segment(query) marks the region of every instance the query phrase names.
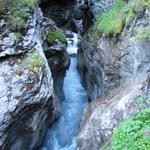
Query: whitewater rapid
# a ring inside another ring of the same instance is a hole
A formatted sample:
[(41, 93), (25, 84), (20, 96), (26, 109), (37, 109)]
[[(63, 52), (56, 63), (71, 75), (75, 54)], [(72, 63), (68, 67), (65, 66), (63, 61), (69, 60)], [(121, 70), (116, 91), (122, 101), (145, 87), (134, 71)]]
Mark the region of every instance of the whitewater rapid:
[(74, 33), (74, 37), (72, 38), (67, 38), (68, 44), (67, 50), (70, 55), (70, 65), (69, 69), (66, 74), (63, 87), (65, 98), (63, 102), (62, 100), (61, 107), (61, 116), (60, 118), (48, 131), (44, 145), (42, 149), (43, 150), (75, 150), (76, 144), (76, 139), (78, 128), (79, 128), (80, 120), (84, 110), (88, 104), (87, 95), (85, 90), (81, 84), (79, 74), (77, 70), (77, 58), (76, 56), (78, 48), (78, 38), (77, 34)]

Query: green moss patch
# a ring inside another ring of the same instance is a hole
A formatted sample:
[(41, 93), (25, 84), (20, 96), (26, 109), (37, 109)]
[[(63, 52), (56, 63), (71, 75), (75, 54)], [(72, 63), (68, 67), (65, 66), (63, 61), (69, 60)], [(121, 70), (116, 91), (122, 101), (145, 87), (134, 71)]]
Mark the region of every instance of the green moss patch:
[(120, 124), (120, 125), (114, 132), (112, 139), (112, 145), (111, 150), (150, 150), (150, 109), (146, 109), (146, 110), (140, 113), (134, 117)]
[(119, 17), (120, 12), (124, 5), (124, 2), (121, 0), (117, 0), (115, 4), (112, 8), (112, 9), (105, 13), (101, 16), (99, 18), (95, 26), (95, 29), (97, 32), (101, 32), (107, 34), (113, 33), (117, 34), (117, 33), (121, 32), (122, 28), (122, 18)]
[(12, 29), (17, 30), (15, 29), (20, 30), (22, 30), (20, 29), (26, 28), (26, 19), (31, 15), (38, 3), (38, 0), (0, 0), (1, 2), (0, 10), (0, 14), (4, 13), (8, 11), (9, 11), (9, 15), (5, 15), (5, 18), (7, 18)]
[(58, 40), (63, 43), (66, 44), (67, 44), (66, 36), (65, 35), (61, 30), (57, 29), (56, 29), (52, 31), (48, 34), (47, 38), (47, 42), (51, 45), (52, 44), (57, 40)]
[(144, 96), (142, 95), (137, 97), (137, 102), (142, 106), (148, 106), (150, 103), (150, 101)]
[(97, 21), (95, 26), (94, 26), (93, 30), (96, 36), (97, 35), (101, 35), (99, 34), (104, 33), (107, 37), (107, 35), (111, 35), (115, 36), (121, 33), (124, 27), (127, 20), (132, 19), (140, 13), (145, 9), (150, 8), (150, 0), (129, 0), (129, 2), (127, 3), (123, 0), (116, 0), (116, 1), (113, 7), (108, 11), (99, 17)]

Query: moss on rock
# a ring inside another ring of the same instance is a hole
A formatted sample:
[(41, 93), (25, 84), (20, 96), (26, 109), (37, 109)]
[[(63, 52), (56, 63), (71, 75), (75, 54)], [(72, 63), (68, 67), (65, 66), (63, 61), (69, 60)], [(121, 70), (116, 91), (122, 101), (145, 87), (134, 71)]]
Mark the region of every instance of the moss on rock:
[(102, 33), (104, 33), (106, 36), (111, 35), (115, 36), (121, 33), (125, 25), (126, 21), (130, 19), (134, 19), (137, 15), (145, 9), (149, 9), (150, 7), (150, 0), (131, 0), (127, 3), (123, 0), (116, 0), (116, 1), (113, 7), (108, 11), (103, 14), (104, 15), (99, 16), (98, 20), (97, 20), (96, 24), (93, 29), (95, 35), (98, 36)]
[(67, 44), (66, 36), (65, 35), (61, 30), (57, 29), (56, 29), (52, 31), (48, 34), (47, 38), (47, 42), (51, 45), (52, 44), (57, 40), (58, 40), (64, 44)]
[(149, 26), (140, 28), (138, 32), (134, 38), (136, 38), (134, 39), (140, 41), (143, 40), (150, 39), (150, 24)]
[(105, 13), (101, 16), (99, 17), (97, 22), (94, 28), (95, 28), (95, 32), (99, 33), (100, 32), (105, 33), (107, 35), (111, 33), (117, 34), (117, 33), (121, 32), (122, 28), (122, 19), (123, 18), (119, 17), (119, 14), (124, 5), (124, 2), (121, 0), (117, 0), (115, 4), (112, 8), (112, 9)]
[[(26, 28), (26, 19), (31, 15), (38, 3), (38, 0), (0, 0), (1, 4), (0, 9), (0, 14), (3, 14), (4, 17), (8, 19), (10, 26), (13, 30), (20, 30), (24, 28)], [(9, 16), (8, 13), (4, 14), (6, 13), (4, 12), (9, 12)]]
[(35, 51), (36, 52), (28, 53), (26, 59), (25, 58), (24, 63), (27, 69), (31, 70), (31, 71), (35, 69), (33, 68), (40, 68), (44, 70), (45, 69), (45, 65), (46, 63), (44, 59), (39, 52)]

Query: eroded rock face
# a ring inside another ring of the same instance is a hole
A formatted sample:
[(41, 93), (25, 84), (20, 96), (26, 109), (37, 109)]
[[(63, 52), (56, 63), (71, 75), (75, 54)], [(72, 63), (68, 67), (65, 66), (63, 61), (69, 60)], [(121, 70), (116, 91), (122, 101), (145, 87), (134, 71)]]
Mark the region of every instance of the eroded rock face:
[[(88, 33), (81, 42), (81, 48), (78, 55), (79, 65), (79, 70), (81, 74), (83, 83), (85, 86), (90, 100), (94, 100), (98, 98), (102, 98), (91, 103), (91, 104), (85, 112), (81, 122), (81, 126), (79, 131), (78, 140), (78, 150), (99, 150), (103, 144), (110, 140), (113, 131), (118, 125), (122, 121), (136, 114), (146, 108), (149, 108), (150, 104), (150, 86), (149, 82), (150, 64), (150, 40), (148, 39), (137, 40), (137, 34), (141, 28), (149, 25), (150, 13), (147, 9), (145, 11), (134, 19), (126, 22), (125, 26), (121, 35), (119, 38), (107, 37), (101, 36), (97, 41), (93, 37), (92, 33)], [(141, 103), (141, 98), (145, 100), (142, 102)]]
[[(101, 97), (104, 97), (112, 88), (117, 87), (122, 84), (127, 84), (133, 81), (140, 81), (145, 75), (149, 69), (150, 55), (150, 47), (149, 40), (136, 40), (137, 32), (144, 26), (148, 26), (149, 18), (149, 12), (145, 11), (145, 14), (140, 18), (136, 18), (127, 22), (122, 34), (119, 38), (111, 37), (113, 38), (101, 37), (96, 41), (92, 33), (88, 33), (81, 41), (81, 46), (78, 57), (79, 65), (79, 70), (83, 79), (86, 89), (87, 89), (90, 100), (94, 100)], [(130, 25), (128, 24), (130, 21)], [(134, 27), (132, 26), (134, 23)]]
[[(109, 141), (112, 135), (114, 128), (118, 127), (119, 123), (124, 120), (125, 120), (130, 117), (145, 109), (150, 107), (150, 89), (149, 78), (147, 78), (147, 80), (140, 84), (133, 83), (128, 87), (122, 87), (112, 90), (111, 92), (106, 98), (94, 101), (93, 101), (85, 112), (82, 119), (78, 137), (78, 148), (76, 149), (83, 150), (99, 150), (102, 146), (104, 144), (108, 141)], [(141, 101), (144, 96), (145, 101)]]
[(113, 5), (115, 1), (116, 0), (92, 0), (93, 4), (94, 3), (93, 13), (96, 17), (96, 15), (100, 15), (101, 13), (105, 12), (110, 9)]
[(43, 52), (42, 43), (46, 38), (47, 33), (54, 24), (49, 20), (43, 17), (40, 9), (37, 8), (34, 13), (28, 20), (28, 28), (25, 36), (17, 36), (18, 33), (12, 32), (5, 28), (6, 23), (4, 20), (0, 20), (2, 34), (0, 36), (0, 83), (0, 96), (1, 98), (0, 103), (1, 107), (0, 112), (0, 150), (15, 150), (19, 149), (24, 150), (31, 150), (39, 147), (42, 143), (46, 131), (48, 127), (52, 122), (54, 118), (55, 107), (55, 103), (53, 95), (53, 82), (51, 72), (48, 66), (45, 56)]

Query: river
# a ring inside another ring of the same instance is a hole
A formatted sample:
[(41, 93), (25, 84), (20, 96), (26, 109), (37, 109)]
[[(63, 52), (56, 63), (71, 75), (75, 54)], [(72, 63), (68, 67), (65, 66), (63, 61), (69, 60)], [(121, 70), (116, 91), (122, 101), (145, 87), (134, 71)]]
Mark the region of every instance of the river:
[(88, 104), (88, 100), (87, 95), (85, 90), (81, 84), (80, 80), (80, 76), (77, 70), (77, 56), (76, 58), (77, 52), (78, 38), (77, 34), (74, 33), (74, 37), (72, 38), (68, 38), (68, 45), (67, 50), (70, 55), (70, 65), (69, 69), (66, 74), (63, 87), (65, 98), (63, 102), (62, 100), (61, 107), (61, 116), (60, 118), (48, 131), (44, 145), (42, 149), (43, 150), (75, 150), (76, 144), (76, 138), (80, 122), (81, 117), (85, 108)]

